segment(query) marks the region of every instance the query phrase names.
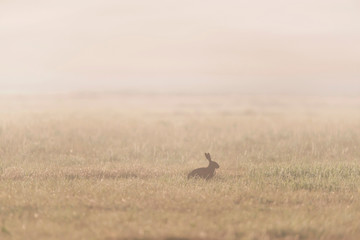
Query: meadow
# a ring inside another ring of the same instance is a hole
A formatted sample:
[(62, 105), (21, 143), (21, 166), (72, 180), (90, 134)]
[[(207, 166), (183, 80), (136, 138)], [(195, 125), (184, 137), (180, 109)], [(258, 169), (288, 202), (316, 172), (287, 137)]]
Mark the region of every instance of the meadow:
[[(103, 239), (110, 240), (133, 239), (299, 239), (360, 239), (360, 97), (335, 97), (255, 96), (190, 94), (186, 95), (110, 93), (104, 94), (79, 93), (75, 94), (41, 95), (0, 95), (0, 239)], [(214, 161), (218, 162), (220, 167), (212, 180), (188, 180), (186, 176), (192, 169), (207, 166), (204, 152), (210, 152)]]

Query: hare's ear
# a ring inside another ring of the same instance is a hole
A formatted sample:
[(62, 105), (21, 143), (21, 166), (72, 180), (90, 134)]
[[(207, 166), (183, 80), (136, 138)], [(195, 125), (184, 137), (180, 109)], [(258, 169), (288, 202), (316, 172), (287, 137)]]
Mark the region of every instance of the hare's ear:
[(211, 158), (209, 153), (205, 153), (205, 157), (210, 161), (208, 162), (211, 162)]

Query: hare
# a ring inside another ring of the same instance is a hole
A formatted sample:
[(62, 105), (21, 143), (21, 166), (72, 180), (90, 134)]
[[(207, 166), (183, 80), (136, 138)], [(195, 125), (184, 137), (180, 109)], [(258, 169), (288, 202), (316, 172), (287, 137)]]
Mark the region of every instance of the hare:
[(219, 168), (219, 164), (213, 161), (212, 161), (209, 153), (205, 153), (205, 157), (208, 159), (209, 163), (208, 167), (204, 168), (199, 168), (194, 170), (188, 175), (188, 179), (194, 177), (203, 178), (207, 180), (211, 179), (214, 175), (215, 171), (215, 169)]

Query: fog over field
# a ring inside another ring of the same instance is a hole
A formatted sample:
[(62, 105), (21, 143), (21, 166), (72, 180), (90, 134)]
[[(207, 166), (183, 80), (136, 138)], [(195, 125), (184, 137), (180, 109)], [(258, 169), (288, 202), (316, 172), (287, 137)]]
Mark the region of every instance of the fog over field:
[(355, 0), (317, 0), (287, 1), (283, 0), (269, 1), (264, 0), (246, 1), (227, 0), (223, 1), (171, 1), (165, 0), (143, 1), (138, 0), (44, 1), (39, 0), (29, 1), (19, 0), (15, 1), (1, 1), (0, 6), (0, 92), (22, 92), (115, 91), (196, 92), (226, 92), (280, 94), (358, 94), (360, 90), (360, 13), (360, 3)]
[[(0, 240), (78, 239), (121, 240), (129, 239), (166, 240), (305, 240), (360, 240), (360, 4), (358, 0), (178, 0), (68, 0), (56, 1), (34, 0), (2, 0), (0, 4)], [(208, 161), (210, 152), (211, 158), (221, 166), (209, 175)], [(188, 174), (198, 168), (206, 168), (194, 171), (209, 180), (198, 178), (188, 179)]]

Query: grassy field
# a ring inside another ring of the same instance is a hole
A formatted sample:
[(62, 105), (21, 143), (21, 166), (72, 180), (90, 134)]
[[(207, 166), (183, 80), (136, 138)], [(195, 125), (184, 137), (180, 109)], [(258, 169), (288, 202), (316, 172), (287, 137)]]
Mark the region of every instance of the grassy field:
[[(104, 239), (108, 240), (133, 239), (339, 239), (360, 239), (360, 98), (268, 97), (260, 96), (184, 95), (74, 94), (51, 96), (0, 96), (0, 239)], [(186, 179), (187, 174), (194, 168), (208, 165), (203, 152), (210, 152), (214, 160), (220, 164), (216, 177), (210, 181)]]

